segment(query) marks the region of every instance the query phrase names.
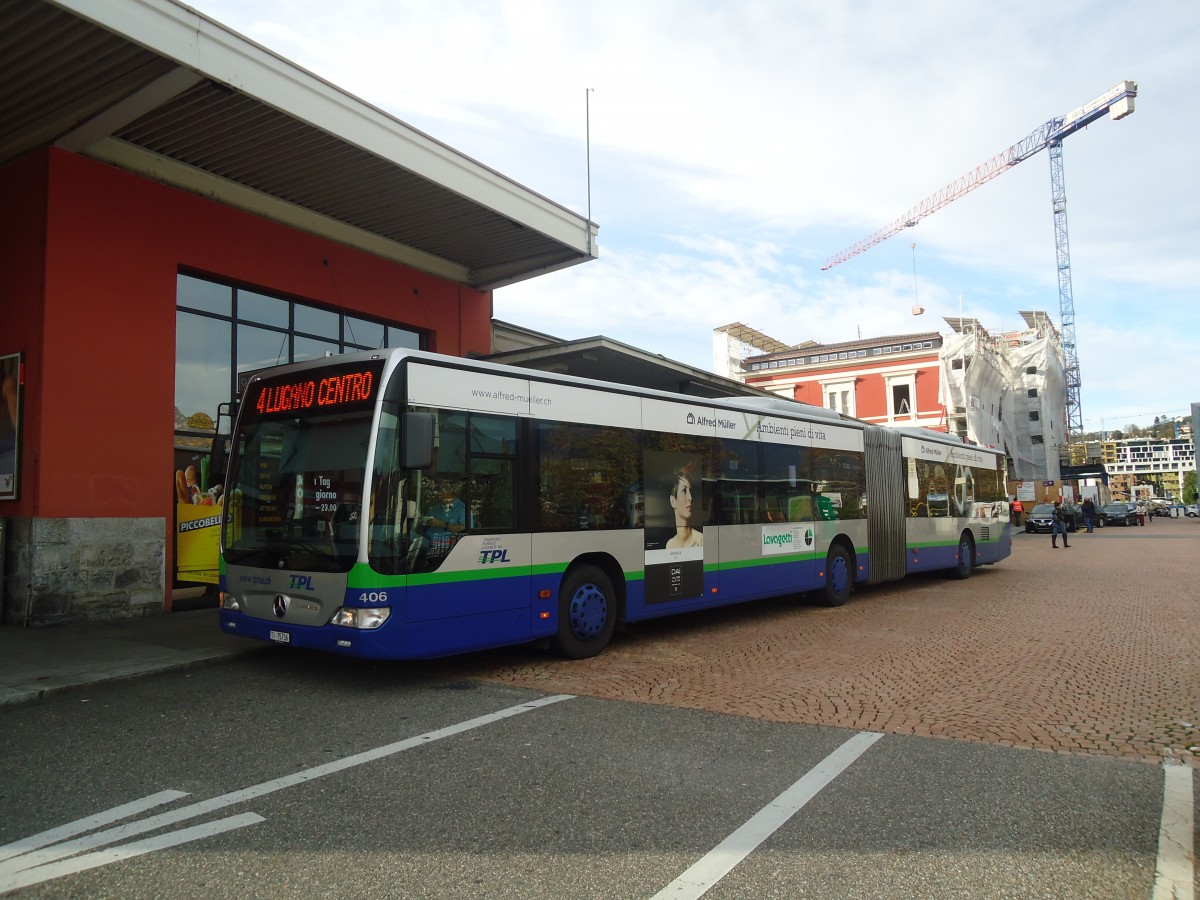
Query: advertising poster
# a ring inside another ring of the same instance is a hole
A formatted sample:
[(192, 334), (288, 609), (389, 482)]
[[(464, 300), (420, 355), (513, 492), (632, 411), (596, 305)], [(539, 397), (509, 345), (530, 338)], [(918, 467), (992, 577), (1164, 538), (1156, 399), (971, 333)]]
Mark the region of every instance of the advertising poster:
[(704, 558), (702, 520), (704, 506), (701, 458), (695, 454), (651, 451), (646, 451), (644, 463), (646, 482), (643, 496), (645, 520), (645, 587), (647, 604), (702, 597), (704, 582)]
[(16, 500), (19, 494), (19, 468), (21, 409), (21, 392), (23, 368), (22, 355), (18, 353), (0, 357), (0, 443), (0, 500)]
[(177, 581), (216, 584), (218, 580), (219, 539), (223, 500), (222, 485), (209, 485), (208, 456), (203, 456), (175, 472), (175, 489), (177, 509), (176, 574)]

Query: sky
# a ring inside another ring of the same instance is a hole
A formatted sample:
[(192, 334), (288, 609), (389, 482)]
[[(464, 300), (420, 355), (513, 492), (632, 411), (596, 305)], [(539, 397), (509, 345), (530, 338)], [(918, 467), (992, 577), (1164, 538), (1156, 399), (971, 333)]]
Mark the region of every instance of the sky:
[(1024, 328), (1020, 310), (1044, 310), (1061, 323), (1049, 154), (1044, 150), (888, 240), (824, 272), (821, 265), (1032, 133), (1127, 79), (1138, 83), (1135, 113), (1119, 121), (1103, 118), (1062, 141), (1070, 266), (1084, 431), (1111, 430), (1187, 413), (1200, 388), (1200, 4), (1169, 0), (1129, 3), (1019, 0), (991, 7), (954, 0), (606, 0), (602, 3), (550, 0), (194, 0), (192, 7), (462, 153), (599, 224), (599, 259), (494, 291), (495, 317), (567, 340), (601, 335), (698, 368), (713, 370), (713, 328), (740, 321), (784, 343), (836, 342), (926, 331), (950, 332), (944, 317), (972, 316), (993, 333)]

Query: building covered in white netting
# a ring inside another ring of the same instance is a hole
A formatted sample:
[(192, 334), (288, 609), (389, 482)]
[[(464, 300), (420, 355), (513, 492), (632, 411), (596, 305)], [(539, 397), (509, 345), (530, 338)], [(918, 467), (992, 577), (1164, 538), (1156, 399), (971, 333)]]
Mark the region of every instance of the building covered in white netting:
[(1021, 311), (1028, 328), (993, 335), (974, 318), (946, 318), (954, 333), (945, 335), (940, 356), (942, 399), (947, 415), (947, 430), (972, 443), (1004, 449), (1010, 457), (1010, 476), (1018, 480), (1053, 480), (1059, 477), (1059, 456), (1066, 446), (1066, 383), (1060, 337), (1047, 313), (1039, 311)]

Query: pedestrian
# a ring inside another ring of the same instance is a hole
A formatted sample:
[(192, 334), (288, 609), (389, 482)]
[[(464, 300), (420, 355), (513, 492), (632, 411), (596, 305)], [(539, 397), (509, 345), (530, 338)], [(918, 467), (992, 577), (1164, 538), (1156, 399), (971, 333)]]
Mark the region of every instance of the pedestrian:
[(1089, 497), (1084, 500), (1082, 504), (1082, 512), (1085, 522), (1087, 532), (1092, 534), (1093, 530), (1096, 508), (1093, 500)]
[(1023, 510), (1023, 503), (1018, 499), (1014, 498), (1011, 503), (1011, 509), (1013, 516), (1013, 522), (1014, 526), (1019, 528), (1021, 526), (1021, 522)]
[(1069, 544), (1067, 540), (1067, 518), (1060, 501), (1055, 500), (1053, 509), (1051, 527), (1052, 547), (1057, 548), (1057, 536), (1061, 534), (1064, 548), (1069, 548)]
[(1139, 526), (1144, 526), (1146, 523), (1146, 512), (1144, 502), (1139, 499), (1136, 504), (1136, 513)]

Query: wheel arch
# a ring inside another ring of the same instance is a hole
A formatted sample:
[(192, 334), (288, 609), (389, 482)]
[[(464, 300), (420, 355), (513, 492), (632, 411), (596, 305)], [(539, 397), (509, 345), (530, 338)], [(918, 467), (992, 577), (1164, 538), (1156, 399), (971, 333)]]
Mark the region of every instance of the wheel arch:
[(571, 573), (582, 566), (589, 565), (600, 569), (608, 578), (616, 594), (615, 599), (617, 603), (616, 618), (618, 624), (624, 624), (626, 620), (627, 598), (627, 585), (624, 571), (615, 558), (611, 554), (603, 552), (589, 552), (573, 558), (564, 571), (560, 582), (568, 578)]

